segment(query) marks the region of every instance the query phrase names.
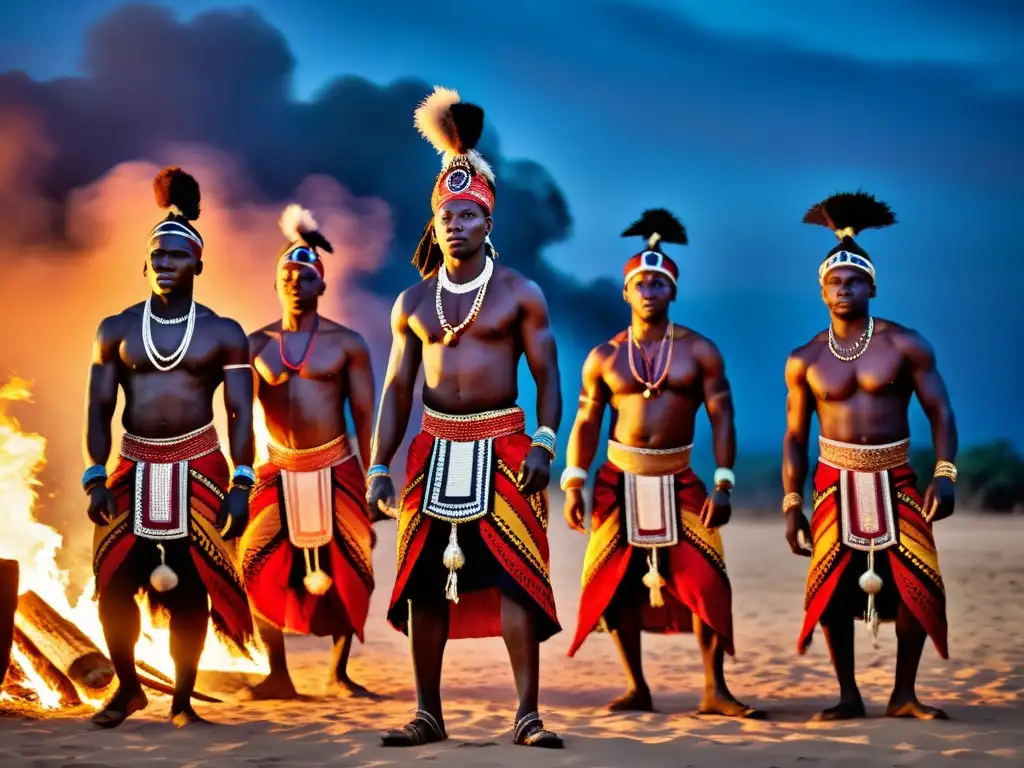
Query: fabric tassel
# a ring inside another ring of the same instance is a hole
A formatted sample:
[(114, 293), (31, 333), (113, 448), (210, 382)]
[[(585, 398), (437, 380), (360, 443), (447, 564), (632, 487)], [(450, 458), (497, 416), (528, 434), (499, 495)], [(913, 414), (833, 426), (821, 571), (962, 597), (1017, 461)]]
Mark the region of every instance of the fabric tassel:
[(661, 591), (666, 582), (661, 575), (658, 568), (658, 552), (657, 548), (652, 548), (648, 557), (649, 569), (643, 579), (644, 585), (648, 587), (650, 591), (650, 605), (653, 607), (660, 607), (664, 605), (664, 602)]
[(161, 593), (169, 591), (175, 588), (178, 583), (178, 579), (177, 574), (165, 563), (165, 550), (163, 544), (158, 543), (157, 547), (160, 552), (161, 564), (155, 568), (151, 575), (150, 581), (152, 586), (156, 591)]
[(313, 564), (310, 560), (310, 548), (304, 548), (304, 552), (307, 574), (303, 580), (304, 586), (308, 593), (315, 596), (319, 596), (325, 594), (331, 586), (333, 582), (330, 576), (320, 569), (319, 562), (319, 548), (313, 548)]
[(449, 542), (443, 554), (443, 563), (449, 570), (445, 592), (446, 598), (456, 603), (459, 601), (457, 586), (457, 572), (465, 563), (465, 556), (458, 543), (457, 536), (457, 525), (453, 522)]
[(874, 570), (874, 545), (873, 540), (868, 553), (868, 570), (860, 576), (859, 583), (861, 588), (868, 596), (867, 607), (864, 619), (872, 638), (874, 648), (879, 648), (878, 635), (880, 624), (880, 619), (876, 609), (875, 600), (883, 585), (883, 581)]

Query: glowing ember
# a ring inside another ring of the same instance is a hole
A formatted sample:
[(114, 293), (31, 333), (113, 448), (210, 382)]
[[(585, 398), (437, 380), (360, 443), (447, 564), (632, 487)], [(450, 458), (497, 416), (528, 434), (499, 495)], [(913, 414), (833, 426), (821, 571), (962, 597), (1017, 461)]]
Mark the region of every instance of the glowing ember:
[[(57, 567), (56, 558), (64, 539), (58, 532), (36, 520), (34, 512), (40, 484), (36, 476), (44, 468), (46, 441), (41, 435), (22, 432), (16, 420), (7, 413), (8, 403), (30, 400), (30, 384), (15, 376), (0, 388), (0, 527), (5, 533), (0, 539), (0, 557), (18, 561), (20, 568), (19, 595), (32, 590), (55, 611), (76, 626), (103, 652), (107, 652), (94, 598), (95, 583), (91, 578), (80, 598), (72, 605), (68, 596), (69, 573)], [(265, 673), (269, 670), (262, 648), (254, 646), (249, 649), (253, 660), (238, 657), (216, 637), (211, 626), (200, 665), (202, 670)], [(166, 628), (152, 625), (143, 595), (137, 600), (142, 608), (142, 636), (136, 648), (137, 659), (173, 679), (174, 666), (169, 654), (169, 634)], [(61, 705), (61, 694), (32, 663), (31, 655), (16, 642), (12, 652), (12, 668), (17, 665), (25, 679), (20, 687), (30, 689), (41, 707), (53, 710)], [(102, 702), (86, 692), (78, 691), (84, 703), (98, 707)], [(85, 499), (83, 495), (81, 512), (85, 515)], [(263, 421), (261, 412), (257, 420), (262, 427)], [(5, 692), (3, 699), (13, 698)]]

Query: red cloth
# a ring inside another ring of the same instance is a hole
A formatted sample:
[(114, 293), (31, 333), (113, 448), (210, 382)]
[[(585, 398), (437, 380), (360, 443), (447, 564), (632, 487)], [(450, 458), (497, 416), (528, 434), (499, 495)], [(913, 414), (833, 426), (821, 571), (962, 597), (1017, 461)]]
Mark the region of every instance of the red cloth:
[(308, 594), (302, 582), (305, 572), (304, 553), (289, 541), (280, 480), (280, 468), (268, 461), (257, 467), (257, 481), (252, 493), (250, 524), (241, 540), (240, 552), (245, 585), (255, 611), (274, 626), (297, 633), (321, 636), (354, 633), (362, 641), (374, 581), (372, 567), (372, 530), (365, 497), (365, 477), (357, 458), (353, 456), (332, 467), (334, 527), (332, 541), (319, 550), (321, 568), (332, 577), (332, 586), (321, 596)]
[[(676, 475), (676, 495), (679, 518), (679, 544), (659, 549), (660, 569), (666, 580), (662, 593), (665, 605), (656, 608), (649, 605), (648, 590), (641, 584), (637, 599), (642, 601), (642, 628), (648, 632), (667, 633), (693, 632), (692, 615), (696, 615), (724, 639), (727, 653), (734, 655), (730, 583), (726, 570), (720, 533), (705, 528), (697, 518), (707, 496), (705, 487), (692, 469), (688, 468)], [(595, 479), (591, 534), (584, 566), (583, 587), (579, 604), (576, 633), (567, 655), (574, 656), (591, 632), (595, 630), (620, 587), (629, 569), (631, 558), (637, 549), (628, 543), (624, 511), (624, 472), (608, 461), (599, 470)]]
[[(889, 471), (892, 496), (899, 528), (899, 543), (875, 554), (876, 572), (881, 571), (884, 562), (893, 578), (883, 578), (882, 593), (875, 598), (880, 604), (893, 603), (895, 598), (907, 605), (925, 629), (941, 657), (948, 658), (946, 600), (931, 525), (924, 521), (921, 512), (923, 500), (916, 486), (916, 475), (908, 464)], [(805, 617), (798, 641), (798, 650), (802, 655), (809, 647), (815, 627), (834, 598), (862, 601), (867, 599), (859, 587), (840, 592), (836, 589), (843, 582), (849, 585), (843, 578), (855, 555), (854, 551), (841, 543), (840, 523), (840, 470), (819, 461), (814, 478), (814, 509), (811, 520), (813, 549), (805, 596)], [(859, 572), (847, 576), (855, 585)], [(880, 612), (882, 621), (893, 618)]]
[[(215, 523), (230, 480), (227, 461), (219, 450), (188, 462), (191, 553), (194, 564), (210, 598), (211, 616), (215, 631), (247, 656), (246, 646), (253, 634), (252, 617), (236, 561), (219, 535)], [(137, 539), (133, 531), (136, 462), (121, 457), (117, 467), (107, 482), (116, 499), (117, 517), (110, 525), (96, 528), (93, 563), (97, 594), (102, 598), (119, 566), (124, 562)], [(140, 587), (149, 588), (148, 583)]]
[[(458, 572), (460, 581), (472, 578), (475, 565), (483, 568), (482, 558), (468, 549), (469, 535), (478, 536), (483, 543), (479, 552), (496, 562), (501, 571), (497, 578), (522, 591), (538, 609), (537, 633), (541, 641), (560, 631), (550, 577), (547, 533), (548, 511), (546, 491), (527, 497), (516, 487), (518, 470), (530, 449), (532, 441), (524, 432), (494, 438), (494, 451), (498, 460), (494, 480), (493, 506), (489, 514), (477, 521), (458, 525), (461, 543), (465, 537), (466, 563)], [(429, 531), (440, 525), (447, 540), (450, 524), (430, 517), (420, 511), (434, 437), (422, 431), (412, 441), (407, 454), (406, 491), (400, 503), (397, 576), (388, 612), (388, 620), (396, 630), (406, 632), (408, 628), (407, 593), (414, 567), (424, 557), (441, 559), (441, 552), (423, 554)], [(496, 585), (483, 589), (459, 593), (459, 603), (449, 602), (450, 614), (449, 635), (451, 639), (501, 636), (501, 589)], [(443, 578), (437, 587), (443, 595)]]

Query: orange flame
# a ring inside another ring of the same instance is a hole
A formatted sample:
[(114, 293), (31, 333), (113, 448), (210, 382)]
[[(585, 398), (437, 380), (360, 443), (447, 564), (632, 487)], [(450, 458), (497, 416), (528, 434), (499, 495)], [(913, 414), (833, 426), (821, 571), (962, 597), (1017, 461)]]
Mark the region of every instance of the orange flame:
[[(6, 533), (0, 540), (0, 557), (17, 560), (20, 567), (19, 594), (33, 590), (57, 612), (74, 623), (104, 652), (106, 647), (94, 599), (94, 581), (90, 581), (83, 594), (73, 604), (68, 595), (69, 573), (57, 567), (57, 556), (64, 538), (54, 529), (37, 521), (34, 513), (39, 483), (37, 476), (45, 464), (46, 440), (40, 435), (23, 432), (17, 420), (7, 413), (8, 403), (30, 401), (30, 383), (15, 377), (0, 388), (0, 528)], [(216, 636), (211, 626), (199, 667), (206, 670), (264, 673), (270, 670), (261, 646), (251, 646), (252, 660), (239, 657)], [(174, 677), (174, 666), (169, 654), (169, 630), (152, 624), (144, 596), (137, 598), (142, 609), (142, 636), (136, 648), (137, 657), (168, 676)], [(28, 687), (36, 694), (40, 707), (51, 709), (59, 707), (60, 693), (46, 682), (23, 650), (15, 646), (11, 656), (26, 675)], [(86, 702), (95, 706), (101, 702), (83, 696)]]

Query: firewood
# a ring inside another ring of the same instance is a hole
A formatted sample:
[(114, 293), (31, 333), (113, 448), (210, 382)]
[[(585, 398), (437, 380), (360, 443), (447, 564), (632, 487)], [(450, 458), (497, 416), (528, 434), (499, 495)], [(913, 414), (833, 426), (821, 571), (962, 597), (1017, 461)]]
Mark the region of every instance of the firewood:
[[(174, 685), (159, 680), (151, 678), (144, 674), (139, 674), (138, 678), (141, 685), (158, 692), (173, 696), (174, 692)], [(223, 703), (222, 700), (201, 692), (194, 690), (191, 696), (192, 699), (208, 703)]]
[(60, 695), (59, 703), (61, 707), (73, 707), (81, 705), (82, 701), (75, 686), (65, 673), (47, 658), (32, 641), (19, 627), (15, 626), (14, 633), (14, 645), (27, 659), (38, 676), (51, 688), (55, 689)]
[(78, 627), (58, 613), (35, 592), (29, 590), (19, 598), (15, 622), (17, 627), (52, 665), (75, 684), (94, 691), (103, 691), (114, 679), (114, 669), (112, 663)]

